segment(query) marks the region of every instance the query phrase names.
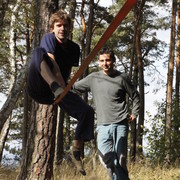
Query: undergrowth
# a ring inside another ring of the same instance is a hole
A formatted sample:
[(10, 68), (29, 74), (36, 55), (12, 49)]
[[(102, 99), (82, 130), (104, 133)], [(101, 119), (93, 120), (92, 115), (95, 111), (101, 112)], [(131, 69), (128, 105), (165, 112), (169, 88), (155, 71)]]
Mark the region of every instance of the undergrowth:
[[(180, 178), (180, 168), (176, 167), (162, 168), (161, 166), (151, 167), (148, 163), (144, 163), (140, 162), (142, 163), (128, 164), (129, 174), (129, 176), (131, 180), (179, 180)], [(72, 164), (64, 162), (64, 163), (60, 165), (56, 165), (54, 169), (54, 180), (110, 180), (103, 166), (97, 162), (93, 169), (92, 167), (92, 161), (91, 163), (87, 163), (85, 164), (85, 168), (87, 175), (83, 176), (78, 172), (76, 170)], [(16, 169), (12, 169), (5, 167), (1, 167), (0, 170), (0, 180), (15, 180), (20, 170)]]

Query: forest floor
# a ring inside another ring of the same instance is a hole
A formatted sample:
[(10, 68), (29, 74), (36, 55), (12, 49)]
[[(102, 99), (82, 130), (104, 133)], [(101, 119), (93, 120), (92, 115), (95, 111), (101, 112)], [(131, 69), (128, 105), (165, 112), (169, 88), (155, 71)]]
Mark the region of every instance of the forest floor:
[[(180, 168), (173, 167), (167, 168), (162, 168), (159, 166), (154, 168), (150, 167), (147, 163), (137, 163), (132, 165), (128, 164), (129, 172), (129, 176), (131, 180), (180, 180)], [(107, 174), (105, 169), (103, 168), (101, 164), (97, 163), (95, 168), (93, 170), (92, 168), (92, 164), (87, 163), (85, 166), (86, 171), (87, 175), (83, 176), (78, 172), (75, 169), (72, 165), (73, 164), (64, 164), (56, 167), (54, 171), (54, 180), (108, 180), (110, 179)], [(15, 180), (19, 172), (19, 170), (17, 169), (13, 169), (2, 167), (0, 169), (0, 180)]]

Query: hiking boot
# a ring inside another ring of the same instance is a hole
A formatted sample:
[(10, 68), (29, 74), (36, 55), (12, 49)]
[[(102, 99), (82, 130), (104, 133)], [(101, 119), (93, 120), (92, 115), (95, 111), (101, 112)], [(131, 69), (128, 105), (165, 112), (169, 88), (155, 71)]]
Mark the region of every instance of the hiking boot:
[(79, 172), (83, 175), (84, 175), (85, 177), (86, 173), (84, 169), (82, 160), (80, 156), (81, 153), (80, 150), (74, 147), (73, 146), (71, 153), (71, 157), (72, 161), (76, 167)]

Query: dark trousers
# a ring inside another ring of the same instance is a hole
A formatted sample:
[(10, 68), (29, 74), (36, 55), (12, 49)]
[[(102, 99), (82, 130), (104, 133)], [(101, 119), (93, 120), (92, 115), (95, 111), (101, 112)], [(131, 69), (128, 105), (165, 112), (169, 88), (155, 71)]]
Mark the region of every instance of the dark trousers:
[(81, 140), (88, 141), (92, 139), (94, 139), (94, 111), (92, 107), (90, 106), (85, 102), (76, 94), (72, 92), (68, 92), (64, 98), (62, 100), (59, 105), (60, 107), (61, 108), (78, 121), (75, 133), (75, 140)]

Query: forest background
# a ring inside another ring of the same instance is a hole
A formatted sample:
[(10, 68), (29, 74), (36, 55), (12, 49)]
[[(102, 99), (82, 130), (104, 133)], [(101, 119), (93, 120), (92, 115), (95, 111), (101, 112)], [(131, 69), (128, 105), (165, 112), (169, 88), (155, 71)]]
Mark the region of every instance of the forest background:
[[(36, 120), (38, 115), (46, 119), (40, 109), (44, 109), (52, 114), (52, 117), (57, 120), (56, 130), (56, 148), (54, 161), (59, 162), (65, 159), (71, 147), (74, 125), (74, 120), (62, 111), (58, 110), (58, 118), (46, 107), (34, 103), (27, 95), (25, 91), (27, 72), (32, 49), (38, 45), (43, 34), (48, 31), (48, 20), (51, 13), (60, 8), (67, 9), (74, 20), (71, 31), (70, 37), (81, 46), (82, 57), (81, 62), (88, 55), (112, 20), (122, 6), (125, 1), (112, 1), (106, 8), (101, 0), (77, 1), (73, 0), (69, 1), (38, 1), (28, 0), (6, 1), (0, 0), (0, 25), (1, 29), (0, 37), (1, 41), (0, 60), (0, 89), (1, 99), (0, 122), (0, 160), (2, 165), (23, 166), (24, 162), (30, 159), (27, 155), (27, 146), (31, 151), (30, 155), (35, 151), (36, 145), (33, 139), (37, 139), (36, 132)], [(180, 2), (176, 0), (170, 2), (163, 0), (159, 0), (149, 1), (139, 0), (136, 5), (120, 25), (108, 41), (107, 45), (113, 48), (117, 57), (117, 68), (127, 73), (139, 90), (142, 100), (140, 114), (138, 121), (130, 125), (129, 148), (128, 147), (129, 161), (133, 162), (146, 159), (153, 165), (170, 166), (168, 165), (179, 166), (180, 154), (180, 132), (179, 97), (180, 69), (179, 65), (180, 61), (179, 54), (180, 49), (179, 28)], [(92, 142), (84, 147), (85, 156), (93, 156), (96, 152), (96, 143)], [(98, 70), (97, 58), (95, 58), (81, 78), (92, 72)], [(83, 98), (93, 106), (92, 101), (91, 94), (84, 94)], [(164, 31), (170, 33), (164, 35)], [(74, 74), (78, 69), (74, 68)], [(157, 100), (154, 102), (153, 97)]]

